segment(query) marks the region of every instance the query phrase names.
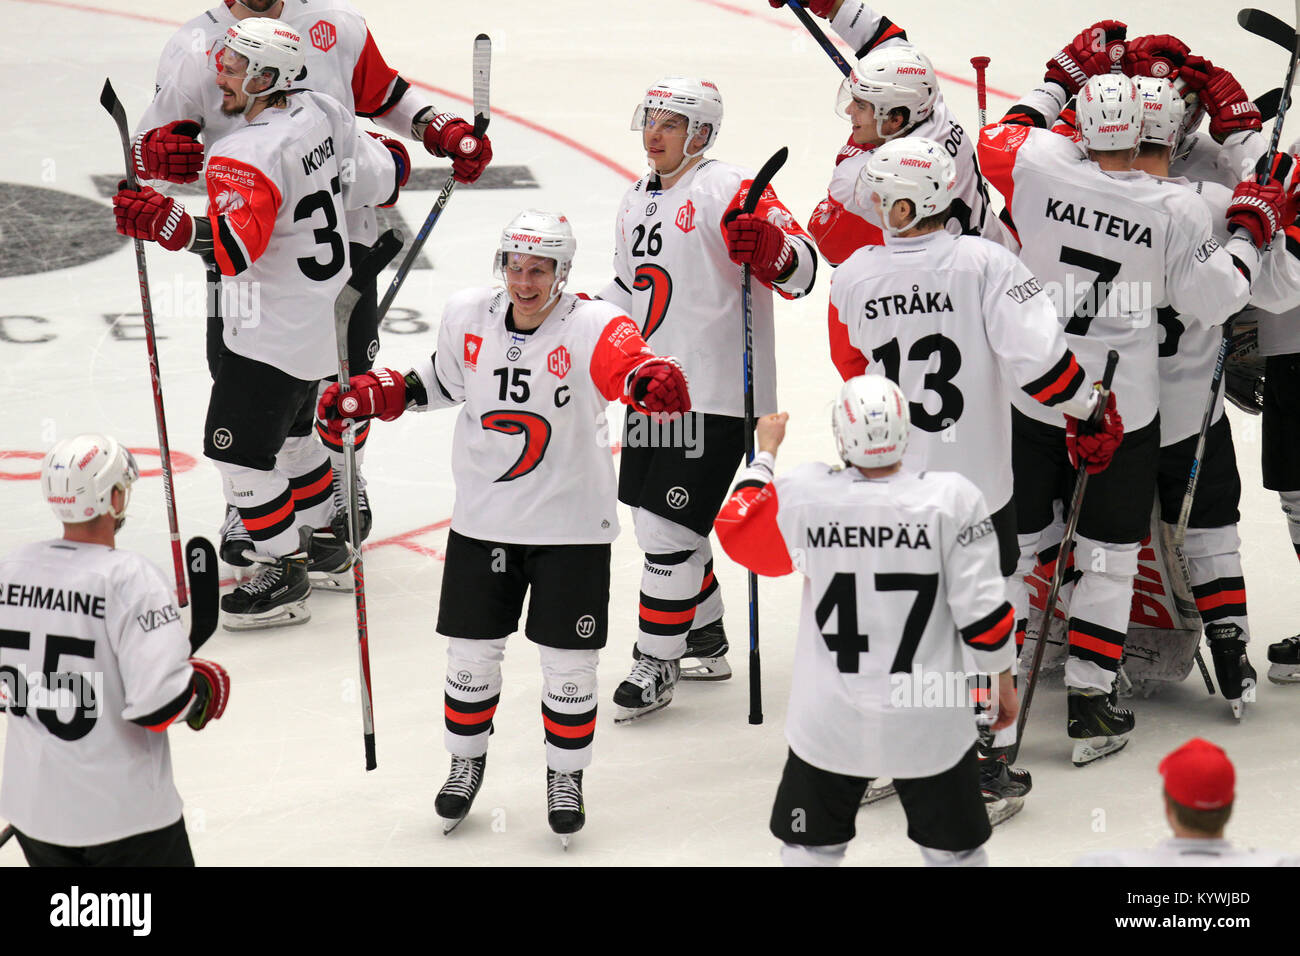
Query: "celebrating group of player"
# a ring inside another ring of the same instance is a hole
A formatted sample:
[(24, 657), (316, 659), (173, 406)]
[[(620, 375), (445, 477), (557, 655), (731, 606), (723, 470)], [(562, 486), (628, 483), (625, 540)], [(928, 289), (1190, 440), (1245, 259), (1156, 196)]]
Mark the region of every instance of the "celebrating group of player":
[[(1124, 24), (1107, 20), (1083, 31), (1050, 60), (1044, 81), (974, 141), (946, 108), (931, 63), (900, 27), (857, 0), (809, 0), (858, 56), (837, 103), (853, 129), (806, 234), (769, 188), (752, 198), (753, 172), (705, 156), (720, 134), (723, 98), (710, 81), (671, 74), (647, 89), (634, 119), (650, 167), (618, 207), (613, 281), (594, 298), (564, 291), (577, 246), (563, 215), (526, 210), (501, 231), (495, 267), (505, 287), (468, 289), (447, 300), (432, 355), (406, 372), (374, 366), (379, 331), (373, 279), (349, 323), (350, 387), (335, 383), (334, 299), (377, 238), (374, 207), (393, 204), (412, 167), (402, 136), (451, 161), (457, 181), (475, 182), (492, 158), (491, 142), (457, 115), (441, 113), (384, 62), (360, 15), (343, 0), (245, 0), (217, 5), (181, 29), (162, 54), (155, 98), (133, 143), (139, 180), (207, 183), (206, 217), (148, 186), (120, 189), (113, 204), (119, 232), (203, 257), (212, 287), (207, 346), (213, 385), (203, 439), (228, 501), (221, 556), (258, 571), (221, 600), (227, 628), (303, 623), (312, 586), (338, 586), (349, 565), (341, 462), (344, 421), (392, 420), (405, 412), (461, 405), (451, 454), (456, 490), (436, 630), (448, 638), (444, 735), (452, 770), (434, 805), (449, 831), (466, 817), (483, 780), (505, 649), (531, 590), (524, 634), (541, 649), (549, 825), (565, 839), (585, 823), (581, 775), (592, 759), (598, 651), (607, 643), (611, 543), (618, 534), (616, 500), (630, 507), (644, 562), (633, 669), (612, 695), (620, 723), (668, 706), (678, 681), (731, 676), (709, 531), (738, 562), (759, 573), (806, 575), (787, 735), (791, 749), (770, 824), (788, 864), (838, 863), (871, 779), (891, 776), (928, 864), (980, 864), (991, 825), (1018, 809), (1031, 778), (1014, 767), (1015, 659), (1030, 610), (1025, 574), (1056, 552), (1058, 512), (1083, 465), (1089, 474), (1068, 592), (1068, 734), (1079, 766), (1124, 747), (1135, 720), (1115, 702), (1137, 560), (1158, 497), (1161, 519), (1176, 522), (1225, 323), (1249, 309), (1268, 363), (1262, 387), (1266, 484), (1280, 492), (1300, 555), (1300, 332), (1274, 313), (1300, 306), (1296, 171), (1289, 155), (1267, 156), (1259, 113), (1230, 74), (1167, 35), (1127, 39)], [(186, 715), (196, 729), (222, 712), (230, 681), (218, 666), (197, 660), (181, 694), (178, 662), (141, 654), (182, 636), (156, 573), (145, 590), (160, 614), (81, 615), (78, 650), (118, 678), (104, 716), (127, 747), (167, 749), (153, 732)], [(1214, 407), (1186, 541), (1187, 566), (1221, 688), (1237, 714), (1254, 689), (1236, 520), (1240, 485), (1222, 401)], [(773, 478), (786, 418), (777, 414), (773, 295), (797, 299), (813, 289), (820, 253), (830, 264), (830, 357), (845, 379), (831, 422), (844, 467), (813, 465)], [(141, 853), (157, 853), (156, 831), (176, 836), (178, 801), (160, 801), (150, 819), (87, 829), (32, 795), (60, 785), (59, 764), (20, 763), (89, 742), (33, 720), (12, 721), (0, 804), (32, 861), (60, 859), (57, 848), (137, 841)], [(121, 518), (135, 466), (108, 438), (91, 438), (47, 456), (42, 483), (71, 540), (86, 542), (78, 516), (108, 527)], [(897, 675), (996, 674), (980, 724), (968, 704), (899, 706)], [(0, 581), (49, 586), (66, 562), (27, 555), (0, 565)], [(106, 574), (76, 588), (136, 608), (141, 578)], [(609, 401), (627, 404), (618, 481), (602, 432)], [(156, 782), (127, 759), (102, 769), (104, 788), (127, 792)], [(1300, 680), (1300, 637), (1270, 647), (1275, 680)], [(49, 611), (10, 602), (0, 618), (44, 635)], [(751, 387), (759, 453), (727, 497), (749, 441), (745, 387)], [(739, 347), (743, 315), (752, 325), (752, 374)], [(1109, 349), (1120, 354), (1110, 389), (1097, 388)], [(355, 117), (370, 118), (395, 136), (359, 132)], [(991, 209), (986, 178), (1006, 200), (1001, 218)], [(36, 671), (51, 649), (23, 646)]]

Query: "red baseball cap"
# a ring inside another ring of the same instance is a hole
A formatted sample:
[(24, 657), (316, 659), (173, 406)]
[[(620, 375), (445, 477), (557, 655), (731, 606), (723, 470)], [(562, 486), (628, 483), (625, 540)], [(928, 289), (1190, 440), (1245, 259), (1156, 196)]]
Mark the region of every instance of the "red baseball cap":
[(1234, 798), (1235, 772), (1232, 764), (1222, 749), (1204, 739), (1193, 738), (1166, 756), (1158, 766), (1159, 773), (1164, 777), (1166, 793), (1177, 803), (1190, 808), (1204, 810), (1219, 809), (1232, 803)]

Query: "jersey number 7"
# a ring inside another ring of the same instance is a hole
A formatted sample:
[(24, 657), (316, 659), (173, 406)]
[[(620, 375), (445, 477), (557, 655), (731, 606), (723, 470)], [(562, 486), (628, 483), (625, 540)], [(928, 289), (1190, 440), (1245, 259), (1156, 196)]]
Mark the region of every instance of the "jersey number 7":
[(1121, 263), (1081, 250), (1069, 247), (1062, 247), (1059, 260), (1063, 264), (1089, 270), (1097, 273), (1097, 281), (1085, 291), (1064, 331), (1069, 334), (1086, 335), (1092, 321), (1101, 314), (1103, 305), (1111, 293), (1113, 281), (1120, 271)]

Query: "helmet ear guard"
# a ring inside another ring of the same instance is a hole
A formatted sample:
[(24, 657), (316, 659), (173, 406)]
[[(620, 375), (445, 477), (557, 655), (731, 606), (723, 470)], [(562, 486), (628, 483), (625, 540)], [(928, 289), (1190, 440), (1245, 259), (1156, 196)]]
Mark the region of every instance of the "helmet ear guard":
[(866, 468), (883, 468), (895, 465), (904, 457), (910, 433), (910, 413), (907, 399), (892, 381), (880, 375), (862, 375), (850, 379), (843, 384), (832, 412), (832, 429), (840, 457), (847, 465)]

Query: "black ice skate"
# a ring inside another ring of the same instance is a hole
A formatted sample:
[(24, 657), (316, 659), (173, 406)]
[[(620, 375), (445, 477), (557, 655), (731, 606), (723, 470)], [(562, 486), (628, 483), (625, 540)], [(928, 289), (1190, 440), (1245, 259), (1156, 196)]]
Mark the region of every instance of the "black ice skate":
[(1270, 645), (1268, 649), (1268, 659), (1270, 663), (1270, 669), (1267, 676), (1270, 681), (1277, 684), (1287, 684), (1300, 683), (1300, 634)]
[(254, 565), (250, 554), (256, 549), (244, 525), (237, 509), (231, 505), (227, 505), (226, 515), (220, 533), (219, 553), (221, 560), (233, 568), (237, 582), (241, 582), (252, 573), (248, 570)]
[(1242, 718), (1246, 702), (1254, 702), (1257, 676), (1246, 655), (1246, 643), (1241, 639), (1242, 631), (1240, 627), (1229, 623), (1215, 623), (1207, 626), (1206, 633), (1220, 690), (1232, 710), (1233, 716), (1238, 719)]
[(1116, 752), (1124, 747), (1135, 724), (1133, 712), (1115, 706), (1113, 690), (1109, 695), (1099, 690), (1070, 687), (1068, 691), (1068, 707), (1067, 730), (1069, 737), (1075, 740), (1072, 758), (1074, 765), (1080, 767)]
[(680, 671), (680, 680), (721, 681), (732, 677), (732, 670), (725, 657), (729, 647), (722, 620), (718, 620), (712, 623), (690, 631), (687, 638), (687, 648), (684, 658), (691, 659), (694, 663), (683, 662)]
[(224, 615), (223, 626), (231, 632), (302, 624), (310, 620), (310, 614), (305, 605), (311, 589), (307, 573), (307, 555), (302, 552), (277, 558), (250, 552), (250, 557), (263, 567), (252, 577), (221, 598), (221, 609)]
[(451, 833), (467, 815), (482, 784), (486, 761), (485, 755), (467, 758), (452, 755), (449, 776), (435, 799), (435, 811), (444, 821), (444, 834)]
[(1032, 789), (1032, 778), (1028, 771), (1011, 766), (1005, 749), (1000, 748), (986, 752), (981, 748), (979, 756), (980, 786), (990, 824), (996, 826), (1012, 817), (1023, 809), (1025, 795)]
[(350, 594), (354, 592), (353, 564), (350, 545), (337, 539), (332, 530), (318, 531), (311, 536), (308, 548), (308, 570), (313, 590)]
[[(332, 480), (333, 512), (330, 522), (330, 527), (338, 541), (345, 543), (350, 542), (348, 523), (349, 502), (343, 473), (335, 469)], [(364, 479), (358, 470), (357, 476), (358, 494), (358, 507), (361, 541), (366, 540), (371, 532), (372, 518)]]
[(585, 811), (582, 792), (582, 770), (567, 772), (547, 768), (547, 793), (548, 821), (551, 828), (560, 838), (563, 847), (567, 849), (571, 835), (582, 829), (585, 823)]
[(674, 689), (680, 674), (680, 662), (676, 660), (663, 660), (643, 654), (636, 662), (630, 674), (614, 691), (613, 701), (619, 709), (615, 717), (615, 723), (625, 723), (666, 707), (673, 697)]

